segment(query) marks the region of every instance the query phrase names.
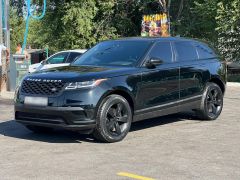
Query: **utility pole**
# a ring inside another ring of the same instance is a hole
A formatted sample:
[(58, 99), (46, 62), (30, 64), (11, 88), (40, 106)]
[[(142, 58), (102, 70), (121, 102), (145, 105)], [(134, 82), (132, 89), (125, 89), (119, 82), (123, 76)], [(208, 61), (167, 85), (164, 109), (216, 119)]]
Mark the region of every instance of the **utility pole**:
[(10, 52), (10, 23), (9, 25), (10, 20), (9, 17), (10, 11), (9, 6), (10, 8), (9, 4), (9, 0), (5, 0), (5, 29), (6, 27), (5, 32), (5, 42), (7, 49), (9, 49)]
[(2, 23), (2, 8), (3, 10), (2, 4), (2, 0), (1, 0), (0, 7), (0, 13), (1, 11), (0, 16), (0, 44), (4, 43), (3, 42), (3, 39), (2, 26), (3, 28)]
[[(1, 9), (0, 18), (0, 44), (2, 44), (6, 46), (9, 51), (10, 49), (10, 36), (9, 19), (9, 0), (5, 0), (5, 1), (0, 0), (0, 11)], [(8, 65), (10, 61), (9, 60), (7, 56), (7, 54), (6, 52), (1, 54), (5, 56), (2, 56), (1, 58), (2, 62), (2, 66), (1, 83), (1, 90), (6, 91), (8, 86)], [(4, 21), (4, 25), (3, 23)], [(4, 33), (3, 31), (4, 29)]]
[[(2, 27), (3, 29), (2, 22), (2, 8), (3, 10), (2, 4), (2, 0), (0, 0), (0, 46), (3, 42), (3, 38)], [(1, 92), (2, 82), (2, 66), (0, 66), (1, 70), (0, 68), (0, 90)], [(0, 60), (2, 60), (2, 57), (0, 57)]]

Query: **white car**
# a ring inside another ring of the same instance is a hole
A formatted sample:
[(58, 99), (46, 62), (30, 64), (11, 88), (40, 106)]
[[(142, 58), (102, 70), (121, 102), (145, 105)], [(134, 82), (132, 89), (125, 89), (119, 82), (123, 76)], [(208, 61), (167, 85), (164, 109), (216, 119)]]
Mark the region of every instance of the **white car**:
[(82, 54), (86, 52), (86, 49), (80, 49), (78, 50), (72, 50), (62, 51), (55, 54), (51, 56), (46, 60), (43, 61), (39, 63), (33, 64), (29, 66), (29, 73), (33, 73), (33, 72), (45, 69), (53, 68), (56, 67), (67, 66), (72, 62), (78, 57), (82, 55)]

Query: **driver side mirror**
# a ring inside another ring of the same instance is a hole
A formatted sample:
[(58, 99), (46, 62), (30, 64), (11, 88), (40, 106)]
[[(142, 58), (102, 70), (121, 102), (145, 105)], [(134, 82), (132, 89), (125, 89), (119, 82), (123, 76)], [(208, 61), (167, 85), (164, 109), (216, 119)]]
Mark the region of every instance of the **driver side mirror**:
[(158, 58), (153, 58), (155, 57), (151, 58), (150, 59), (146, 64), (146, 67), (150, 68), (154, 68), (159, 65), (163, 64), (163, 60), (162, 60)]

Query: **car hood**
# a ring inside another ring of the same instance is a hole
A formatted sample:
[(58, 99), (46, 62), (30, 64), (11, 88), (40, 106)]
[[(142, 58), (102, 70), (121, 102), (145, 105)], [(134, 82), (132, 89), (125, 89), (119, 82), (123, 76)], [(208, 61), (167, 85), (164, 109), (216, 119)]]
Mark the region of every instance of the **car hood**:
[(40, 71), (30, 74), (26, 77), (24, 78), (47, 80), (61, 80), (65, 82), (75, 82), (92, 80), (94, 79), (109, 78), (137, 73), (140, 69), (133, 67), (106, 67), (86, 66), (67, 66), (63, 67), (58, 67)]
[(42, 64), (40, 63), (35, 63), (37, 64), (33, 64), (29, 66), (29, 67), (33, 68), (38, 67)]
[(41, 64), (42, 63), (35, 63), (37, 64), (33, 64), (29, 66), (29, 72), (31, 73), (36, 71), (39, 66), (40, 68)]

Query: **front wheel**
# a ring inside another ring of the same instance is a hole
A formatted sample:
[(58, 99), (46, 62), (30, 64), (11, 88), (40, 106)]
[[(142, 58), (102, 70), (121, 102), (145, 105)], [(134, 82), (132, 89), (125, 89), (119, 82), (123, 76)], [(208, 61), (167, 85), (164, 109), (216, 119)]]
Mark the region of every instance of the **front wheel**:
[(217, 84), (213, 83), (207, 83), (203, 96), (201, 104), (200, 109), (197, 110), (197, 115), (200, 119), (205, 120), (214, 120), (218, 118), (221, 113), (223, 106), (223, 93), (219, 86)]
[(132, 110), (127, 100), (123, 97), (119, 95), (110, 95), (104, 99), (99, 108), (98, 111), (96, 119), (97, 123), (96, 129), (94, 130), (93, 134), (95, 138), (101, 141), (111, 143), (121, 141), (127, 134), (128, 133), (131, 126), (132, 118)]

